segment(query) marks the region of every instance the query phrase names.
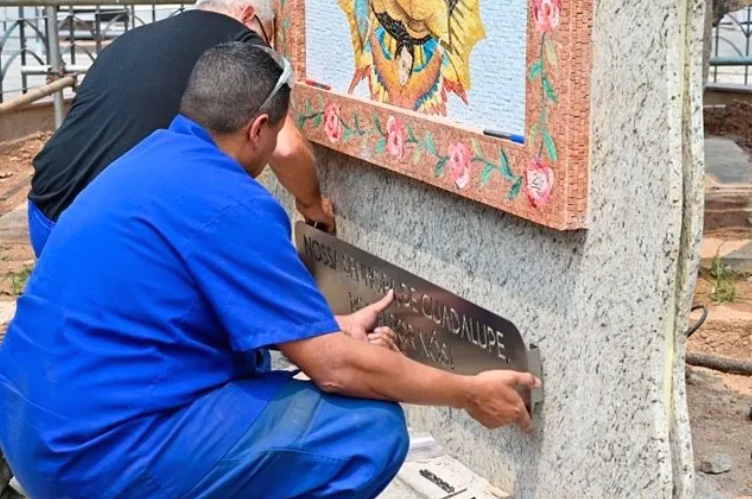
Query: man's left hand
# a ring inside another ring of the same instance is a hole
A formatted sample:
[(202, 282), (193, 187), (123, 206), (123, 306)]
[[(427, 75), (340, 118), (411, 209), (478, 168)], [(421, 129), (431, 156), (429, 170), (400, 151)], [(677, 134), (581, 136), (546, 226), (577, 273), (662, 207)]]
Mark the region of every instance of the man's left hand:
[(385, 311), (394, 301), (394, 293), (391, 289), (382, 299), (351, 314), (340, 318), (344, 333), (353, 338), (359, 340), (366, 341), (372, 344), (381, 346), (399, 352), (396, 335), (390, 328), (384, 327), (377, 327), (379, 315)]
[(300, 201), (296, 201), (296, 206), (301, 215), (304, 217), (306, 223), (311, 224), (315, 223), (320, 224), (322, 229), (329, 233), (334, 234), (336, 230), (336, 224), (333, 206), (331, 202), (326, 198), (322, 196), (319, 201), (310, 205), (303, 205)]
[(392, 303), (394, 299), (394, 293), (391, 289), (382, 299), (357, 311), (347, 316), (348, 331), (344, 331), (354, 339), (363, 340), (368, 340), (368, 334), (373, 332), (377, 325), (379, 315), (387, 309)]
[(400, 353), (401, 351), (398, 345), (398, 339), (395, 332), (390, 327), (377, 327), (373, 332), (368, 334), (368, 341), (373, 345), (380, 346), (396, 352)]

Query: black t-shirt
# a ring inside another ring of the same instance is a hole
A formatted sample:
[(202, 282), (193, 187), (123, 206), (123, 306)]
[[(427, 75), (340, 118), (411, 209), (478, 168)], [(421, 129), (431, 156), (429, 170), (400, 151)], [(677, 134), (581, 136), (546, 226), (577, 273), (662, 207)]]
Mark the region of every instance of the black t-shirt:
[(29, 199), (49, 218), (55, 221), (85, 187), (107, 166), (157, 129), (167, 127), (178, 112), (181, 99), (191, 72), (200, 55), (207, 49), (224, 42), (239, 41), (264, 45), (259, 36), (231, 17), (207, 11), (192, 10), (162, 21), (132, 30), (122, 35), (101, 53), (87, 73), (73, 101), (72, 106), (61, 127), (33, 160), (35, 170)]

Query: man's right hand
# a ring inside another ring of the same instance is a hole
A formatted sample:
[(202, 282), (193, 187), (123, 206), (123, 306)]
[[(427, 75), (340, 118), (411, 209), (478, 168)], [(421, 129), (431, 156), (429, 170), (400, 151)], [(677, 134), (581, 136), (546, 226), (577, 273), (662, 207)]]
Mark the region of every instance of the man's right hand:
[(532, 420), (519, 393), (514, 388), (518, 386), (532, 388), (540, 386), (541, 381), (531, 374), (512, 371), (488, 371), (468, 378), (470, 389), (467, 395), (467, 403), (464, 408), (469, 415), (489, 429), (497, 428), (512, 423), (517, 422), (525, 432), (532, 432)]
[(522, 399), (514, 388), (520, 387), (534, 388), (540, 386), (540, 381), (531, 374), (512, 371), (488, 371), (475, 376), (463, 376), (418, 363), (404, 355), (398, 354), (386, 348), (374, 348), (365, 341), (356, 341), (341, 332), (337, 332), (279, 345), (280, 350), (310, 378), (321, 390), (348, 396), (424, 405), (445, 406), (466, 410), (472, 417), (488, 428), (496, 428), (516, 421), (524, 431), (532, 431), (532, 422)]
[(321, 197), (319, 201), (309, 205), (305, 205), (299, 201), (296, 201), (296, 206), (299, 212), (303, 217), (306, 223), (311, 224), (319, 224), (324, 231), (332, 234), (336, 233), (336, 222), (332, 203), (326, 197)]

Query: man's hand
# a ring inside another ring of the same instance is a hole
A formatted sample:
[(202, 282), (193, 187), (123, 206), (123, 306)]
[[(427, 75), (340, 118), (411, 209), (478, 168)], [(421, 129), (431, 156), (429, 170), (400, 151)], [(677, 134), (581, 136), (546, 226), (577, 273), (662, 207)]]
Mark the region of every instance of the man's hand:
[(519, 393), (514, 389), (518, 386), (532, 388), (540, 386), (540, 380), (531, 374), (512, 371), (486, 371), (468, 379), (470, 388), (467, 395), (467, 403), (464, 407), (468, 414), (489, 429), (497, 428), (515, 422), (526, 432), (532, 432), (532, 420)]
[(322, 225), (330, 233), (335, 232), (335, 220), (331, 203), (321, 194), (313, 148), (297, 127), (295, 121), (291, 116), (287, 116), (283, 127), (278, 136), (277, 145), (270, 161), (269, 165), (280, 182), (296, 200), (297, 209), (309, 224), (314, 222)]
[(339, 332), (278, 345), (280, 350), (307, 375), (321, 390), (348, 396), (424, 405), (443, 406), (466, 410), (471, 416), (488, 428), (496, 428), (516, 421), (524, 431), (531, 431), (532, 424), (522, 399), (515, 389), (519, 387), (537, 387), (541, 382), (531, 374), (509, 371), (488, 371), (475, 376), (458, 375), (419, 363), (403, 355), (399, 355), (382, 348), (373, 348), (362, 341), (356, 341)]
[(391, 289), (382, 299), (349, 315), (337, 318), (343, 332), (347, 335), (355, 339), (365, 341), (377, 345), (385, 347), (396, 352), (400, 352), (398, 347), (396, 334), (388, 327), (377, 327), (379, 315), (385, 311), (392, 303), (394, 299), (394, 293)]
[(311, 224), (315, 223), (320, 224), (322, 229), (329, 233), (335, 233), (336, 229), (336, 223), (332, 203), (326, 198), (322, 196), (319, 201), (310, 205), (305, 205), (299, 201), (296, 201), (296, 206), (301, 215), (304, 217), (306, 223)]
[(383, 347), (396, 352), (401, 352), (396, 335), (392, 329), (387, 327), (377, 327), (374, 332), (367, 334), (368, 342), (374, 345)]

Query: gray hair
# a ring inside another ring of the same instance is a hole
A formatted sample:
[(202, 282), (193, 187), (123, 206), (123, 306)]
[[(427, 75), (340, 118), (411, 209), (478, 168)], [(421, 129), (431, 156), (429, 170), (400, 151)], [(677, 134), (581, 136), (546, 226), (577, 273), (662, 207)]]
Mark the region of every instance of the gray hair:
[(242, 6), (247, 5), (253, 6), (259, 19), (263, 22), (271, 22), (274, 18), (274, 11), (273, 0), (196, 0), (195, 7), (204, 10), (209, 10), (222, 13), (226, 13), (230, 11), (234, 5), (238, 4)]

